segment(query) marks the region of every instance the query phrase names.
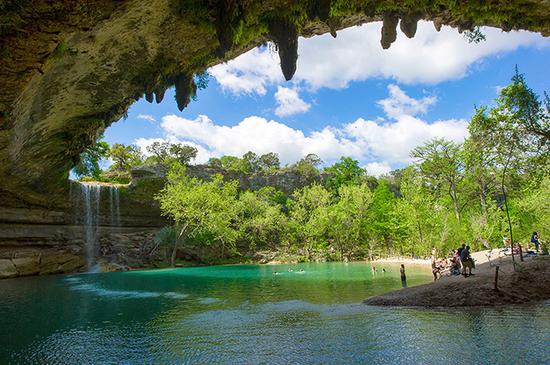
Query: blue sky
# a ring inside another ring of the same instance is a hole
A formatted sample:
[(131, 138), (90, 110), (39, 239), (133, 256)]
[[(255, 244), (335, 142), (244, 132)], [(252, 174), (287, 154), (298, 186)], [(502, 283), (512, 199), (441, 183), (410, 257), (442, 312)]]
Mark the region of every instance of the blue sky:
[(336, 39), (326, 35), (300, 40), (298, 70), (292, 82), (284, 81), (279, 66), (278, 54), (270, 47), (257, 48), (227, 63), (211, 68), (208, 89), (198, 91), (198, 97), (182, 113), (176, 108), (173, 89), (168, 92), (161, 104), (150, 104), (142, 98), (130, 108), (127, 118), (112, 125), (105, 133), (105, 139), (110, 143), (136, 144), (144, 150), (148, 144), (160, 139), (195, 145), (200, 150), (196, 163), (203, 163), (210, 157), (226, 154), (241, 155), (249, 150), (259, 153), (278, 152), (283, 163), (291, 163), (308, 153), (317, 153), (328, 165), (343, 155), (353, 156), (372, 174), (378, 175), (410, 163), (409, 150), (433, 137), (444, 137), (460, 143), (467, 135), (467, 120), (471, 117), (475, 105), (488, 105), (496, 97), (499, 88), (509, 83), (516, 64), (534, 90), (541, 95), (550, 86), (550, 41), (537, 34), (522, 32), (504, 33), (497, 29), (482, 28), (487, 40), (479, 44), (470, 44), (454, 29), (445, 27), (438, 34), (430, 23), (421, 22), (415, 39), (408, 39), (401, 34), (389, 50), (382, 50), (379, 43), (380, 22), (341, 31)]

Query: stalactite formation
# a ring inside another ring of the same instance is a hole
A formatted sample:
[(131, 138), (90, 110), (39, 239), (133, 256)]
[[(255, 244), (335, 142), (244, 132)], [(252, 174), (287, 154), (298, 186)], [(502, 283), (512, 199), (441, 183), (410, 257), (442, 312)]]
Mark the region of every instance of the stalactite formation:
[(296, 67), (298, 56), (298, 32), (296, 26), (283, 19), (272, 21), (269, 25), (269, 30), (270, 34), (278, 48), (278, 51), (280, 59), (281, 68), (284, 76), (287, 81), (291, 80), (296, 71)]

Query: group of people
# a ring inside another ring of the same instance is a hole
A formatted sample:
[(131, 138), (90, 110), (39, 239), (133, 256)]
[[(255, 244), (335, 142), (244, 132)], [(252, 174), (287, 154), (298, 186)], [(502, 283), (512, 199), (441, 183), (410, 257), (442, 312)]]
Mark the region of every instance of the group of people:
[(519, 242), (515, 242), (513, 246), (510, 243), (510, 238), (504, 237), (503, 242), (504, 247), (502, 251), (505, 256), (507, 256), (511, 254), (525, 256), (535, 256), (541, 254), (548, 254), (547, 249), (544, 248), (539, 239), (539, 236), (537, 232), (532, 233), (530, 241), (523, 244)]
[(440, 259), (442, 258), (437, 258), (437, 251), (434, 247), (432, 250), (432, 257), (431, 262), (434, 281), (444, 275), (458, 275), (462, 274), (465, 278), (474, 275), (471, 270), (475, 268), (475, 263), (473, 259), (470, 255), (470, 246), (463, 244), (457, 249), (452, 251), (448, 258)]

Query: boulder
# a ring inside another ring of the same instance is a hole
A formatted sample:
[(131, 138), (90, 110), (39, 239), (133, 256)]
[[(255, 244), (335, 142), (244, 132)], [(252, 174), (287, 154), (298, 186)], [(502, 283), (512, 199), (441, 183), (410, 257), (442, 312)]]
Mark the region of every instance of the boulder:
[(11, 260), (7, 259), (0, 259), (0, 279), (9, 278), (17, 276), (17, 272), (16, 268)]
[(75, 256), (68, 261), (60, 265), (59, 270), (64, 273), (70, 273), (78, 271), (82, 271), (86, 268), (86, 263), (83, 257), (77, 256)]
[(17, 271), (18, 276), (22, 276), (35, 275), (40, 272), (40, 256), (33, 256), (29, 257), (24, 257), (11, 259)]
[(123, 271), (127, 271), (130, 269), (126, 266), (111, 262), (103, 262), (99, 264), (100, 270), (100, 272), (114, 272)]
[(76, 264), (74, 260), (79, 259), (81, 257), (72, 254), (64, 253), (57, 254), (43, 255), (40, 262), (40, 275), (52, 274), (66, 272), (71, 272), (67, 269), (70, 267), (74, 267)]

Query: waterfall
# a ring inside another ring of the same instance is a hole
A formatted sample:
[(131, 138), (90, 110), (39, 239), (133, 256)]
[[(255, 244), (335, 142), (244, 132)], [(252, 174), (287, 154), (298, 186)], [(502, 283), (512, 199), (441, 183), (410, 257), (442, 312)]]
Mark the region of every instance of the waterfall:
[(115, 186), (110, 186), (109, 188), (109, 192), (110, 212), (111, 226), (120, 226), (120, 204), (119, 189)]
[[(101, 211), (101, 190), (107, 188), (98, 184), (88, 183), (77, 183), (78, 187), (77, 194), (73, 198), (72, 183), (71, 186), (71, 194), (75, 210), (76, 216), (83, 216), (84, 240), (84, 245), (88, 272), (97, 272), (99, 269), (97, 259), (100, 253), (100, 246), (98, 230), (100, 225)], [(108, 224), (112, 227), (116, 227), (120, 225), (120, 202), (119, 189), (114, 186), (109, 186), (109, 209), (110, 219)], [(103, 215), (108, 211), (104, 210)]]
[(114, 188), (114, 199), (115, 207), (114, 205), (115, 218), (115, 222), (117, 226), (120, 226), (120, 202), (119, 189), (116, 187), (112, 187), (113, 190)]
[(101, 195), (101, 187), (98, 185), (86, 184), (82, 183), (79, 184), (81, 192), (81, 199), (83, 203), (84, 212), (84, 235), (86, 259), (88, 271), (94, 271), (96, 264), (96, 259), (99, 252), (99, 244), (97, 234), (99, 224)]

